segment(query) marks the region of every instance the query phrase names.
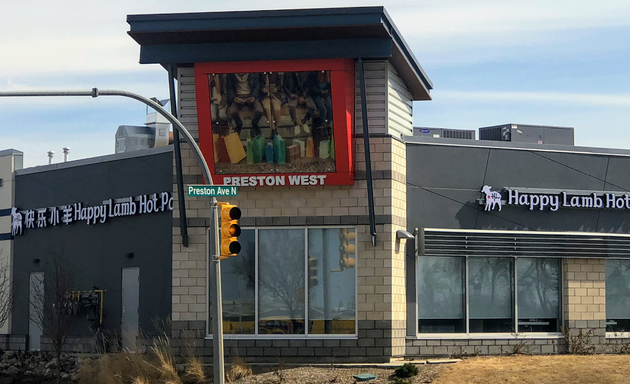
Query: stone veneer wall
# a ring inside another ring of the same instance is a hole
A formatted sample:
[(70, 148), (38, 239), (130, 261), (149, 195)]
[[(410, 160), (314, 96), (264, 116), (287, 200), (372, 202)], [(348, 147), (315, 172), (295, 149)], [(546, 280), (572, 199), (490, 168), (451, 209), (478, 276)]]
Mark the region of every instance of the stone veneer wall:
[[(377, 245), (371, 246), (367, 202), (367, 186), (362, 138), (356, 138), (356, 183), (352, 186), (240, 187), (238, 197), (228, 199), (232, 203), (238, 204), (242, 211), (241, 225), (245, 227), (329, 225), (334, 226), (346, 225), (357, 227), (357, 294), (358, 339), (254, 339), (225, 339), (226, 356), (240, 356), (252, 361), (277, 361), (278, 356), (290, 361), (318, 358), (324, 361), (348, 359), (354, 361), (387, 361), (392, 357), (402, 357), (405, 353), (405, 323), (406, 313), (404, 277), (404, 242), (396, 242), (396, 230), (406, 228), (406, 149), (404, 143), (392, 137), (379, 135), (370, 139), (377, 232)], [(205, 338), (207, 309), (206, 246), (206, 229), (208, 225), (209, 199), (185, 197), (190, 239), (189, 247), (182, 246), (179, 227), (179, 212), (176, 204), (173, 214), (173, 290), (172, 294), (173, 346), (184, 354), (186, 348), (195, 347), (200, 355), (208, 356), (212, 354), (212, 340)], [(180, 119), (196, 138), (198, 132), (194, 94), (193, 69), (183, 68), (179, 73)], [(183, 143), (182, 148), (184, 183), (201, 183), (200, 171), (188, 146)], [(382, 110), (386, 98), (368, 104), (368, 117), (375, 110)], [(373, 87), (371, 91), (386, 96), (386, 81), (383, 89)], [(174, 184), (174, 198), (179, 193)], [(379, 73), (372, 73), (371, 78), (378, 77)]]
[(606, 286), (605, 259), (564, 259), (563, 264), (564, 275), (563, 286), (563, 297), (564, 327), (571, 335), (576, 336), (581, 329), (584, 334), (592, 332), (591, 342), (596, 346), (595, 352), (604, 352), (606, 340)]

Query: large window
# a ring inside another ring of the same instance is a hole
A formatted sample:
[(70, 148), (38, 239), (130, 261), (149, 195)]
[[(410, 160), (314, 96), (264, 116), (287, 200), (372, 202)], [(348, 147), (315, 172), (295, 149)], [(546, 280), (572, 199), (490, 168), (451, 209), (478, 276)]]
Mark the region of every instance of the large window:
[(333, 114), (330, 71), (317, 71), (208, 74), (211, 96), (211, 113), (216, 174), (231, 174), (329, 172), (335, 172), (335, 161), (333, 141)]
[(611, 332), (630, 332), (630, 260), (606, 260), (606, 312), (607, 322), (606, 331)]
[(221, 261), (224, 333), (235, 335), (356, 335), (356, 241), (354, 228), (294, 228), (244, 229), (239, 239), (242, 249), (238, 256)]
[(320, 60), (225, 62), (195, 63), (195, 86), (200, 147), (217, 184), (245, 186), (307, 185), (352, 185), (354, 181), (353, 141), (355, 72), (353, 59), (322, 59)]
[(558, 259), (529, 258), (469, 257), (419, 257), (418, 262), (417, 278), (418, 296), (418, 333), (510, 333), (533, 332), (558, 332), (560, 313), (560, 264)]

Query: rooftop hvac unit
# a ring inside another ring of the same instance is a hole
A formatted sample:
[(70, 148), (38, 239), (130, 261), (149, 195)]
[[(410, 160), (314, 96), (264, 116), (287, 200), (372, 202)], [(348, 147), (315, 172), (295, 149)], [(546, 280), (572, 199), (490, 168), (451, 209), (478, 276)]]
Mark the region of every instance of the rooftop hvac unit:
[(505, 141), (525, 143), (546, 144), (574, 145), (574, 127), (568, 127), (544, 126), (515, 124), (505, 124), (503, 125), (479, 128), (479, 136), (480, 140)]
[[(123, 125), (118, 128), (116, 135), (115, 153), (121, 153), (164, 146), (168, 145), (172, 141), (172, 136), (170, 130), (171, 125), (166, 118), (151, 109), (147, 105), (145, 126), (139, 126)], [(168, 99), (162, 101), (152, 98), (152, 100), (163, 106), (168, 103)]]
[(475, 140), (476, 132), (475, 130), (451, 129), (441, 128), (415, 127), (413, 127), (413, 135), (416, 136), (430, 137), (439, 138), (458, 139)]
[[(154, 129), (155, 137), (154, 146), (157, 147), (165, 146), (169, 144), (169, 133), (171, 125), (165, 117), (160, 114), (156, 112), (150, 112), (147, 105), (147, 109), (145, 125)], [(168, 99), (162, 100), (152, 99), (164, 107), (169, 101)]]
[(134, 126), (124, 125), (119, 127), (116, 133), (116, 142), (115, 153), (121, 153), (145, 149), (153, 148), (155, 143), (155, 132), (154, 128), (143, 126)]

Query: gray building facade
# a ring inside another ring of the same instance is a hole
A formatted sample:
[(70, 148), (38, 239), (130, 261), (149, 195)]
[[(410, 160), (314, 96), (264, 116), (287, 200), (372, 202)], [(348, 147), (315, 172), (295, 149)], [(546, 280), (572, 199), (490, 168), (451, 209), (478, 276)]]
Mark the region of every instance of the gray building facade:
[[(11, 335), (27, 335), (27, 344), (19, 349), (49, 349), (46, 325), (35, 324), (33, 313), (38, 310), (37, 285), (48, 288), (54, 278), (55, 264), (71, 274), (71, 282), (67, 285), (69, 307), (75, 306), (76, 317), (67, 344), (67, 350), (90, 352), (96, 350), (98, 342), (97, 330), (101, 329), (111, 348), (125, 347), (135, 351), (137, 341), (143, 336), (155, 333), (154, 322), (164, 323), (170, 313), (172, 199), (172, 146), (153, 149), (24, 169), (15, 172), (15, 206), (22, 215), (22, 233), (15, 236), (13, 265), (14, 305), (11, 326)], [(90, 293), (101, 297), (102, 310), (97, 313), (98, 320), (88, 319), (88, 308), (84, 301)], [(157, 193), (157, 203), (151, 203), (152, 195)], [(136, 207), (125, 211), (124, 207)]]
[(531, 144), (474, 142), (459, 140), (434, 140), (423, 138), (407, 138), (407, 182), (408, 228), (418, 228), (417, 256), (410, 249), (407, 264), (408, 332), (407, 355), (440, 355), (466, 353), (498, 354), (512, 352), (524, 346), (532, 353), (555, 353), (565, 351), (564, 335), (589, 334), (597, 351), (610, 350), (609, 344), (628, 336), (625, 331), (629, 319), (627, 286), (630, 251), (630, 229), (627, 225), (630, 151)]

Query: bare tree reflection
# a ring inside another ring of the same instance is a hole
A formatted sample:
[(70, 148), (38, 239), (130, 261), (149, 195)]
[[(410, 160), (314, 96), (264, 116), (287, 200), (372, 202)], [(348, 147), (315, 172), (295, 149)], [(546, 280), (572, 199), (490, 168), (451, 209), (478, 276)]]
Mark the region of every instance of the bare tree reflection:
[(513, 302), (513, 280), (512, 259), (508, 258), (473, 258), (469, 259), (469, 279), (470, 323), (471, 332), (507, 332), (515, 330), (512, 320), (514, 307)]
[[(559, 276), (558, 259), (551, 259), (538, 258), (536, 259), (518, 259), (518, 266), (519, 273), (518, 280), (519, 304), (520, 312), (523, 314), (518, 317), (547, 317), (558, 310)], [(549, 315), (533, 316), (526, 314), (528, 309), (536, 309), (536, 313)]]
[(280, 333), (295, 334), (304, 332), (304, 303), (305, 291), (304, 282), (305, 256), (304, 231), (291, 229), (281, 230), (259, 230), (259, 290), (260, 306), (259, 333)]

